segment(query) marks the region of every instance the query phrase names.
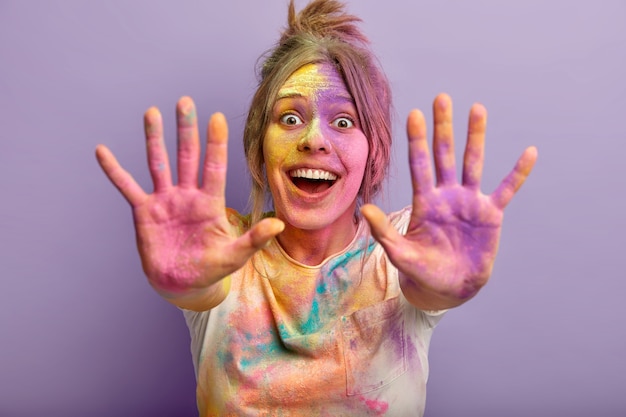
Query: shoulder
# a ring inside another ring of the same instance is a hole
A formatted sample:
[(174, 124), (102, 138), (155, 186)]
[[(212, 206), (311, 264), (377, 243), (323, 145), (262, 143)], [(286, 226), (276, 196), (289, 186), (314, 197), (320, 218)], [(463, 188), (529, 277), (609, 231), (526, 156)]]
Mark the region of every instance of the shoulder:
[[(242, 234), (249, 230), (252, 222), (250, 214), (241, 214), (236, 210), (232, 208), (226, 208), (226, 217), (228, 221), (235, 229), (240, 234)], [(275, 213), (273, 212), (267, 212), (262, 214), (262, 218), (270, 217), (274, 217)]]
[(234, 227), (238, 234), (242, 234), (249, 230), (251, 221), (251, 215), (244, 215), (240, 213), (236, 210), (231, 208), (226, 208), (226, 217), (230, 225)]
[(403, 234), (405, 233), (409, 223), (412, 210), (411, 206), (408, 206), (400, 210), (389, 213), (387, 216), (389, 220), (396, 230)]

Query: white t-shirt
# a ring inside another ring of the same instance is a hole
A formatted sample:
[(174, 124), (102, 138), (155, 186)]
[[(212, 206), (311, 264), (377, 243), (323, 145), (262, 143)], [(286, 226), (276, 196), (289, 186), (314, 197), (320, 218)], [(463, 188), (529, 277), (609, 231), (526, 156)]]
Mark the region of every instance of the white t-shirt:
[[(423, 416), (428, 370), (427, 352), (432, 332), (442, 313), (421, 311), (407, 302), (399, 287), (398, 272), (388, 259), (383, 249), (371, 236), (366, 221), (361, 221), (354, 239), (346, 249), (315, 266), (304, 265), (290, 258), (275, 240), (233, 275), (229, 295), (220, 305), (207, 312), (184, 311), (192, 342), (192, 352), (197, 381), (197, 401), (201, 417), (214, 416)], [(388, 215), (394, 227), (404, 234), (409, 220), (410, 208)], [(240, 216), (231, 212), (231, 222), (245, 228), (245, 220)]]

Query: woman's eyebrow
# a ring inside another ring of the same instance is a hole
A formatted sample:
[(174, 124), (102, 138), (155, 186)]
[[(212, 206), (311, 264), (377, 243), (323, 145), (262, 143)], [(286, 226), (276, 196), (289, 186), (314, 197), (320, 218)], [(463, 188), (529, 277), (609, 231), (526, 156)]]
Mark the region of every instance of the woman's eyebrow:
[[(276, 101), (283, 99), (302, 98), (308, 100), (308, 96), (296, 90), (287, 89), (285, 90), (280, 90), (277, 95)], [(355, 102), (352, 96), (348, 93), (342, 92), (336, 94), (332, 92), (325, 92), (324, 96), (330, 96), (335, 99), (339, 101), (343, 101), (348, 102), (354, 104)]]
[(291, 90), (280, 90), (278, 94), (276, 99), (277, 101), (282, 99), (297, 98), (306, 98), (306, 96), (301, 93), (297, 91)]

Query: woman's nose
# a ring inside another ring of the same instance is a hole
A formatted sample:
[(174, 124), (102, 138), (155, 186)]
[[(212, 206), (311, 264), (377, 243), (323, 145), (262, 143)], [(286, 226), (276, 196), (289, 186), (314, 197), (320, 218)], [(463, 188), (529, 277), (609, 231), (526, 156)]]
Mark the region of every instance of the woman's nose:
[(298, 143), (298, 150), (302, 152), (308, 152), (315, 153), (317, 152), (330, 153), (330, 145), (318, 121), (311, 123), (303, 136)]

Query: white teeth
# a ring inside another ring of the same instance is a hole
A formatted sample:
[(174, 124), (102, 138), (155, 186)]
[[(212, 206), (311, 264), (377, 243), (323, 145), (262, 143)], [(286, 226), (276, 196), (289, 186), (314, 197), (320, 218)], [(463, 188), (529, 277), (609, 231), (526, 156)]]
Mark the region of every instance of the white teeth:
[(313, 179), (328, 180), (333, 181), (337, 179), (336, 175), (327, 171), (316, 169), (298, 169), (290, 172), (291, 177), (300, 178)]

